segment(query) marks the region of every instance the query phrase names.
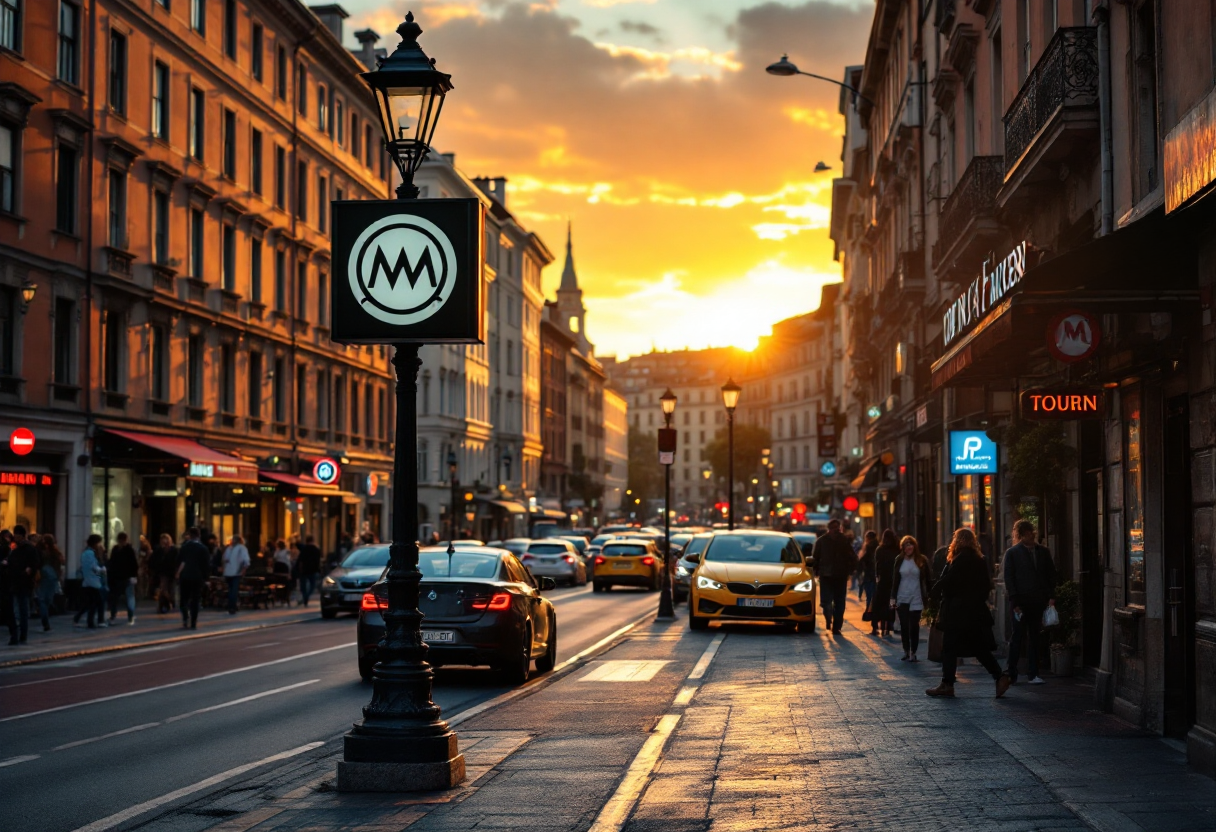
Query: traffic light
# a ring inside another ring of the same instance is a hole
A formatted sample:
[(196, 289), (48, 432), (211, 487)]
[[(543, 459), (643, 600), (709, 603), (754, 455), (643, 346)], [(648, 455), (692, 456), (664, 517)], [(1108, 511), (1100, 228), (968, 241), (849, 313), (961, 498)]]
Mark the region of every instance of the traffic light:
[(860, 500), (855, 495), (849, 495), (844, 498), (842, 506), (845, 511), (850, 512), (856, 512), (860, 506)]
[(474, 501), (475, 495), (473, 491), (465, 491), (463, 497), (465, 504), (471, 503)]

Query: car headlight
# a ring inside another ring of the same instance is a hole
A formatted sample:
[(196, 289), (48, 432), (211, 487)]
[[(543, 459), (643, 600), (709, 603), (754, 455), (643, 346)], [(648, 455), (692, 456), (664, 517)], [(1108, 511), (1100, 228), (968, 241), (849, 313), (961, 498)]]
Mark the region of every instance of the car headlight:
[(717, 590), (722, 589), (722, 584), (712, 579), (702, 576), (698, 576), (697, 581), (697, 588), (702, 589), (712, 589)]
[(675, 574), (680, 577), (687, 577), (690, 573), (686, 567), (682, 565), (677, 565), (675, 570)]
[(812, 592), (814, 589), (814, 579), (808, 579), (791, 587), (791, 591), (798, 592)]
[(332, 586), (336, 584), (336, 581), (331, 577), (326, 576), (322, 582), (324, 586)]

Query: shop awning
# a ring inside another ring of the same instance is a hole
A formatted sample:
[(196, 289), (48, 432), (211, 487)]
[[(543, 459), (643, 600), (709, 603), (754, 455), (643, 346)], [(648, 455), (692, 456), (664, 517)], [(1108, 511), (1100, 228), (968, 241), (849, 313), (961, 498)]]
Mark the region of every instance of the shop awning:
[(880, 471), (880, 456), (874, 456), (863, 463), (858, 475), (850, 483), (851, 488), (855, 490), (864, 490), (874, 488), (877, 484)]
[(487, 501), (492, 505), (499, 507), (511, 514), (526, 514), (528, 510), (524, 505), (514, 501), (493, 499)]
[(344, 503), (359, 503), (359, 497), (353, 493), (341, 490), (338, 486), (323, 484), (312, 478), (304, 475), (297, 475), (285, 472), (263, 470), (258, 472), (259, 478), (263, 481), (291, 487), (298, 496), (319, 496), (341, 498)]
[(549, 519), (562, 520), (568, 519), (568, 514), (563, 511), (552, 509), (539, 509), (532, 512), (536, 516)]
[[(253, 484), (258, 483), (258, 471), (255, 465), (230, 455), (207, 447), (189, 437), (105, 428), (107, 433), (178, 459), (185, 463), (187, 478), (200, 481), (229, 482)], [(116, 456), (107, 449), (107, 453), (112, 457)]]

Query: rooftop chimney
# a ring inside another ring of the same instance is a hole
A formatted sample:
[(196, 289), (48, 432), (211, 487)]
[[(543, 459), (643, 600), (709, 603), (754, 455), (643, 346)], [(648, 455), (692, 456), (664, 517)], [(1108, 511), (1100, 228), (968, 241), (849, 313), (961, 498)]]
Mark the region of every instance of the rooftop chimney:
[(331, 32), (337, 39), (340, 44), (343, 39), (343, 20), (350, 15), (338, 4), (328, 4), (324, 5), (310, 6), (311, 10)]
[(506, 187), (507, 179), (504, 177), (478, 177), (473, 180), (475, 185), (484, 193), (497, 201), (505, 208), (506, 206)]
[(362, 46), (356, 57), (367, 67), (368, 71), (375, 71), (377, 67), (377, 53), (383, 50), (376, 50), (375, 45), (381, 37), (376, 32), (370, 29), (365, 29), (355, 33), (355, 37)]

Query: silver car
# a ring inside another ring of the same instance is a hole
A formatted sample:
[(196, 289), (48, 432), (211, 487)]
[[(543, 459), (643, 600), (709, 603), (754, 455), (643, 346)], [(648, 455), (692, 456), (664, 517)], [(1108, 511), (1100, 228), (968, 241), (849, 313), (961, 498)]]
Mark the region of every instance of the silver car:
[(521, 559), (524, 566), (530, 570), (534, 577), (549, 577), (560, 583), (564, 581), (573, 586), (582, 586), (588, 584), (586, 565), (571, 541), (558, 538), (531, 541)]

